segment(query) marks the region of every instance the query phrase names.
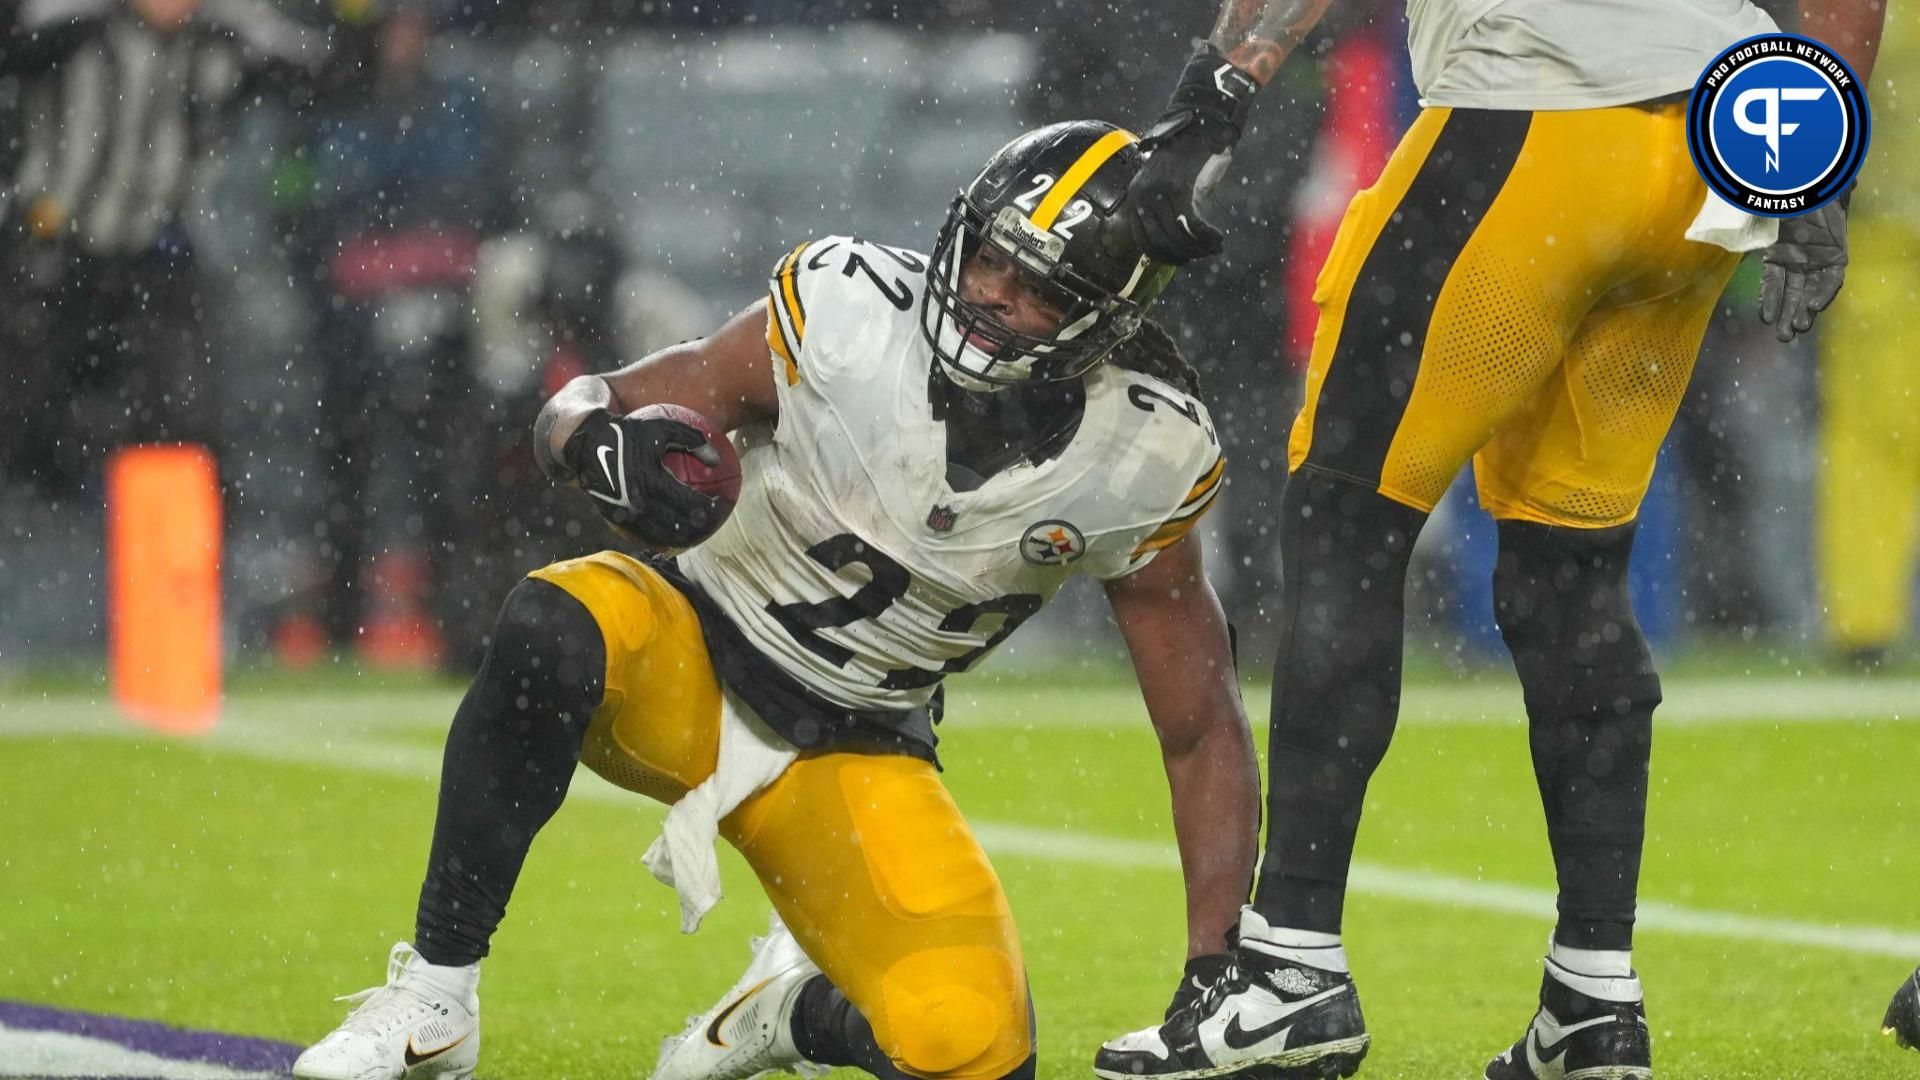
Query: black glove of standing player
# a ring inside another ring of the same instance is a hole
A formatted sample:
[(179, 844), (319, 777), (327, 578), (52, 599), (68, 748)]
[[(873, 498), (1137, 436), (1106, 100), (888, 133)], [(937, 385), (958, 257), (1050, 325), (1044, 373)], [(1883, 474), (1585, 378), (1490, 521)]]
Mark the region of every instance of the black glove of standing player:
[(676, 550), (692, 546), (711, 532), (712, 524), (723, 517), (727, 508), (719, 500), (694, 490), (667, 471), (662, 457), (671, 450), (689, 453), (708, 465), (717, 465), (721, 458), (699, 430), (677, 421), (659, 418), (617, 417), (604, 408), (589, 413), (563, 446), (562, 461), (614, 529), (651, 548)]
[(1778, 341), (1791, 342), (1796, 334), (1809, 331), (1817, 314), (1831, 305), (1843, 283), (1848, 256), (1847, 233), (1848, 193), (1807, 214), (1781, 220), (1778, 241), (1765, 251), (1759, 310), (1761, 322), (1775, 327)]
[(1197, 207), (1225, 172), (1234, 146), (1242, 132), (1258, 82), (1229, 62), (1210, 42), (1199, 42), (1182, 75), (1164, 113), (1139, 144), (1148, 157), (1128, 190), (1128, 218), (1136, 245), (1155, 261), (1179, 264), (1220, 252), (1225, 234), (1202, 218)]

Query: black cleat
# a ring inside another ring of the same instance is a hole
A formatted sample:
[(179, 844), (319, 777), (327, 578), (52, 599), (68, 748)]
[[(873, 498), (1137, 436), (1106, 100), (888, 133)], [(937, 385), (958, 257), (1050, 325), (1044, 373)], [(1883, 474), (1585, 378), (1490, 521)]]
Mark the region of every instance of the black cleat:
[(1250, 909), (1243, 909), (1240, 936), (1225, 976), (1159, 1026), (1109, 1040), (1096, 1054), (1094, 1073), (1105, 1080), (1190, 1080), (1234, 1074), (1247, 1080), (1329, 1080), (1357, 1073), (1370, 1043), (1351, 976), (1296, 963), (1261, 950), (1266, 923)]
[(1540, 1008), (1520, 1041), (1489, 1063), (1484, 1074), (1486, 1080), (1652, 1080), (1650, 1038), (1643, 1002), (1614, 1002), (1587, 997), (1549, 975), (1543, 976)]
[(1916, 971), (1905, 980), (1892, 998), (1883, 1020), (1883, 1034), (1892, 1036), (1900, 1047), (1920, 1050), (1920, 969)]

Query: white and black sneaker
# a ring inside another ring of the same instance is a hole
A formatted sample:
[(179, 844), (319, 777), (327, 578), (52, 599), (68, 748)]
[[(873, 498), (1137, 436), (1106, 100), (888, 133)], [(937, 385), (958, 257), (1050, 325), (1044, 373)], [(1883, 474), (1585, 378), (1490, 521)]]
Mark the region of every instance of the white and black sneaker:
[(1557, 966), (1549, 959), (1540, 994), (1540, 1006), (1523, 1037), (1487, 1065), (1485, 1080), (1652, 1080), (1651, 1040), (1637, 978), (1599, 980), (1574, 974), (1569, 981), (1622, 988), (1614, 997), (1630, 997), (1634, 1000), (1608, 1000), (1582, 992), (1554, 975)]
[(1893, 1037), (1900, 1046), (1910, 1049), (1920, 1050), (1920, 969), (1916, 969), (1903, 983), (1892, 999), (1883, 1020), (1883, 1033)]
[(752, 959), (745, 973), (728, 993), (704, 1013), (690, 1017), (682, 1033), (665, 1038), (652, 1080), (743, 1080), (770, 1072), (790, 1072), (807, 1079), (824, 1075), (829, 1070), (806, 1060), (796, 1047), (792, 1030), (793, 1013), (802, 987), (821, 974), (776, 914), (771, 916), (768, 935), (752, 940)]
[(1160, 1026), (1124, 1035), (1105, 1044), (1096, 1054), (1094, 1073), (1106, 1080), (1184, 1080), (1244, 1073), (1252, 1080), (1323, 1080), (1355, 1074), (1370, 1044), (1351, 975), (1304, 964), (1273, 954), (1268, 923), (1249, 907), (1242, 910), (1238, 939), (1226, 976)]
[(336, 999), (356, 1006), (336, 1029), (300, 1055), (291, 1070), (297, 1080), (396, 1080), (430, 1077), (453, 1080), (470, 1078), (476, 1066), (480, 1043), (477, 994), (479, 963), (459, 967), (432, 965), (405, 943), (396, 943), (391, 950), (385, 984)]

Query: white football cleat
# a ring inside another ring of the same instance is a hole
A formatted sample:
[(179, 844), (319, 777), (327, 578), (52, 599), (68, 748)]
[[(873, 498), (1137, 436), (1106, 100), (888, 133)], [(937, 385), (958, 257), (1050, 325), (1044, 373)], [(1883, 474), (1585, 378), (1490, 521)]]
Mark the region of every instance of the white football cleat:
[(397, 1080), (429, 1077), (465, 1080), (473, 1075), (479, 1051), (477, 984), (480, 966), (447, 967), (430, 964), (403, 941), (391, 949), (385, 985), (335, 999), (357, 1004), (338, 1028), (300, 1055), (291, 1072), (298, 1080)]
[(691, 1018), (683, 1032), (663, 1040), (658, 1064), (650, 1080), (741, 1080), (774, 1071), (797, 1073), (805, 1078), (824, 1075), (829, 1069), (805, 1060), (794, 1045), (790, 1022), (802, 987), (819, 971), (776, 915), (771, 916), (768, 935), (753, 940), (753, 958), (744, 975), (711, 1010)]

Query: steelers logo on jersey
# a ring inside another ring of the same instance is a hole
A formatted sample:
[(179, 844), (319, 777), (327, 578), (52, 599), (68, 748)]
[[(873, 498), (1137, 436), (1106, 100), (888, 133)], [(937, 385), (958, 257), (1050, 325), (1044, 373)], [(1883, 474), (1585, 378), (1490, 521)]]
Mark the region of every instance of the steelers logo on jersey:
[(1027, 562), (1038, 565), (1064, 565), (1074, 562), (1086, 552), (1086, 542), (1080, 531), (1070, 523), (1060, 520), (1046, 520), (1030, 526), (1023, 538), (1020, 552)]

